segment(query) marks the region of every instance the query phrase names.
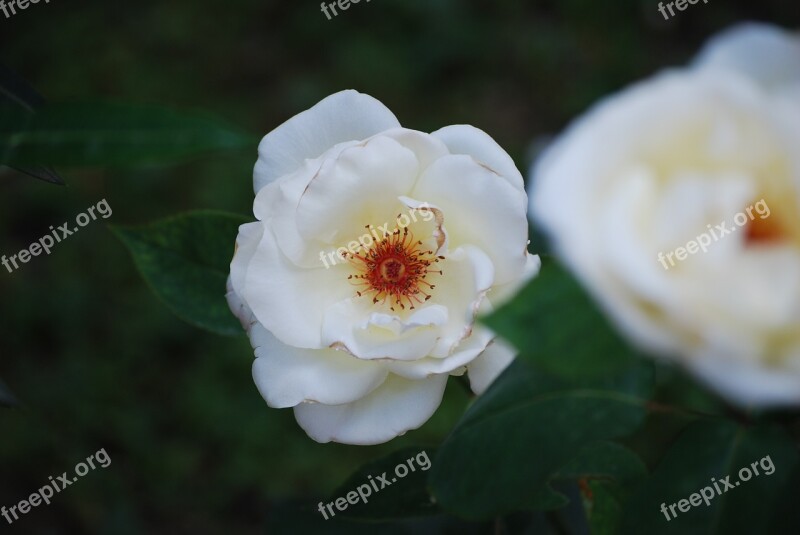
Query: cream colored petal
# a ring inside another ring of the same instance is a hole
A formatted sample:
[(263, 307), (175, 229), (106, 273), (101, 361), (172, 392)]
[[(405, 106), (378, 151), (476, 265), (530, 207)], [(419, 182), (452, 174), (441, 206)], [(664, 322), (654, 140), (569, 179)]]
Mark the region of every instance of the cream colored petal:
[(493, 343), (488, 346), (485, 351), (468, 365), (468, 375), (472, 390), (477, 394), (482, 394), (501, 373), (508, 367), (515, 357), (517, 353), (514, 348), (502, 340), (496, 339)]
[(284, 343), (296, 347), (311, 349), (322, 349), (322, 323), (325, 312), (328, 308), (352, 295), (352, 287), (348, 284), (342, 265), (328, 269), (321, 266), (316, 268), (303, 268), (291, 262), (279, 249), (273, 232), (266, 231), (250, 263), (245, 279), (243, 294), (258, 321)]
[(293, 407), (304, 402), (315, 402), (334, 405), (353, 402), (367, 395), (385, 381), (388, 373), (387, 369), (379, 363), (362, 361), (343, 352), (330, 349), (301, 349), (283, 344), (261, 325), (255, 325), (251, 333), (251, 342), (255, 350), (256, 359), (253, 364), (253, 377), (260, 393), (270, 406), (276, 408)]
[(489, 256), (495, 268), (495, 284), (505, 284), (518, 279), (523, 273), (527, 259), (526, 245), (528, 240), (527, 205), (527, 196), (494, 172), (480, 165), (472, 157), (461, 155), (451, 155), (438, 160), (424, 172), (410, 196), (438, 206), (443, 213), (451, 249), (466, 244), (475, 245)]
[(259, 157), (254, 170), (254, 188), (256, 193), (269, 183), (284, 175), (292, 173), (308, 159), (315, 159), (333, 146), (343, 142), (365, 139), (382, 131), (399, 127), (399, 123), (391, 111), (374, 98), (351, 90), (334, 94), (324, 99), (311, 108), (293, 117), (264, 137), (258, 148)]
[(430, 418), (441, 403), (448, 376), (434, 376), (427, 379), (412, 381), (391, 374), (382, 385), (363, 398), (355, 402), (342, 405), (326, 405), (315, 403), (305, 403), (295, 407), (295, 415), (300, 426), (315, 440), (322, 443), (333, 442), (362, 445), (372, 445), (386, 442), (422, 425)]
[(525, 189), (522, 175), (507, 152), (490, 136), (485, 132), (470, 125), (453, 125), (441, 129), (431, 134), (444, 142), (451, 153), (471, 156), (480, 164), (487, 167), (507, 180), (512, 186), (521, 191)]

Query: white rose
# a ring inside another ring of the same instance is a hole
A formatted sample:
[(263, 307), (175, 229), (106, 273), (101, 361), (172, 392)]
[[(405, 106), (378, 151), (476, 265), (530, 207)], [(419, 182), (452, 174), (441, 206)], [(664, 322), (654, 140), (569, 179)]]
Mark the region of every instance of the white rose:
[[(662, 73), (601, 102), (567, 131), (534, 167), (531, 195), (532, 215), (549, 233), (559, 254), (586, 285), (618, 325), (637, 345), (664, 356), (675, 357), (735, 403), (761, 406), (800, 403), (800, 37), (769, 26), (750, 24), (732, 29), (711, 40), (690, 69)], [(707, 241), (714, 229), (718, 239), (680, 261), (675, 255), (668, 264), (663, 256), (693, 241)], [(741, 228), (737, 226), (748, 207), (753, 214)], [(718, 224), (737, 229), (723, 234)]]
[(480, 394), (513, 359), (513, 352), (476, 321), (476, 315), (489, 311), (537, 273), (540, 259), (527, 253), (527, 201), (522, 177), (509, 156), (485, 133), (470, 126), (453, 126), (428, 134), (402, 128), (393, 114), (377, 100), (351, 90), (330, 96), (268, 134), (261, 143), (254, 174), (256, 222), (241, 226), (229, 281), (228, 303), (247, 329), (256, 355), (252, 373), (259, 391), (272, 408), (294, 407), (297, 422), (315, 441), (360, 444), (379, 444), (424, 424), (440, 404), (448, 376), (468, 373), (472, 389)]

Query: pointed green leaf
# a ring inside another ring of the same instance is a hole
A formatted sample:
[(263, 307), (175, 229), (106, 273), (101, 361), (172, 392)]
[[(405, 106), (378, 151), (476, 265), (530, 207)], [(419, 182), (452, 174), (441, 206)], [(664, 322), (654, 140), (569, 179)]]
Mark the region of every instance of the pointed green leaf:
[(184, 214), (143, 227), (111, 227), (114, 232), (130, 251), (139, 270), (152, 289), (175, 314), (193, 325), (224, 335), (236, 335), (242, 332), (241, 326), (229, 309), (225, 298), (227, 277), (239, 226), (249, 221), (243, 216), (211, 211), (198, 211)]
[[(21, 129), (26, 125), (28, 116), (44, 104), (44, 98), (19, 75), (6, 67), (0, 64), (0, 115), (6, 118), (0, 120), (10, 122), (16, 117), (24, 118), (16, 126)], [(50, 167), (37, 165), (29, 167), (11, 167), (16, 170), (35, 178), (54, 184), (63, 185), (63, 179)], [(20, 115), (7, 111), (15, 108)]]
[(255, 150), (258, 140), (237, 130), (214, 118), (202, 114), (178, 111), (155, 106), (135, 105), (115, 103), (48, 104), (29, 117), (21, 128), (19, 115), (0, 113), (0, 163), (18, 166), (49, 164), (63, 166), (112, 166), (125, 167), (171, 163), (215, 151), (248, 148)]

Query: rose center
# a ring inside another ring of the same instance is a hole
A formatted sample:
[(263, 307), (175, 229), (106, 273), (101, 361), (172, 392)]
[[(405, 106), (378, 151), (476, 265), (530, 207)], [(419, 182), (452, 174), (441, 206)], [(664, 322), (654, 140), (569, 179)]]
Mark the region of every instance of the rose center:
[(390, 258), (382, 261), (379, 267), (381, 277), (386, 281), (394, 283), (400, 281), (404, 276), (406, 272), (406, 267), (404, 263), (394, 258)]
[(766, 220), (756, 219), (748, 223), (745, 229), (746, 235), (746, 243), (751, 244), (758, 244), (768, 242), (780, 241), (785, 235), (781, 227), (773, 220)]
[(374, 304), (388, 302), (392, 311), (397, 306), (404, 310), (407, 306), (414, 310), (415, 305), (423, 303), (431, 298), (430, 292), (436, 287), (427, 280), (432, 274), (442, 274), (441, 270), (431, 269), (444, 258), (425, 248), (422, 241), (416, 241), (407, 227), (402, 230), (398, 229), (377, 241), (365, 252), (347, 253), (347, 257), (359, 273), (347, 277), (358, 288), (356, 292), (358, 297), (371, 295)]

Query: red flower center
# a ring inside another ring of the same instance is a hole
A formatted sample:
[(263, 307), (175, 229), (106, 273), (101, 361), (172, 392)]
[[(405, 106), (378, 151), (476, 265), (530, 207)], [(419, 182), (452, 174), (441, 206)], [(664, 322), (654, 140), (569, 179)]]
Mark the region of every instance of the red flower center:
[(786, 234), (777, 219), (773, 217), (766, 219), (755, 219), (748, 222), (745, 228), (745, 239), (747, 244), (761, 244), (779, 242), (786, 238)]
[(391, 311), (397, 306), (404, 310), (407, 306), (412, 309), (430, 299), (430, 292), (436, 287), (426, 280), (431, 273), (442, 274), (442, 270), (431, 270), (432, 266), (444, 258), (425, 248), (422, 241), (417, 241), (407, 227), (402, 230), (398, 229), (374, 243), (366, 252), (344, 254), (360, 273), (353, 275), (348, 275), (348, 279), (359, 288), (355, 293), (360, 297), (371, 294), (373, 303), (383, 303), (389, 300)]

